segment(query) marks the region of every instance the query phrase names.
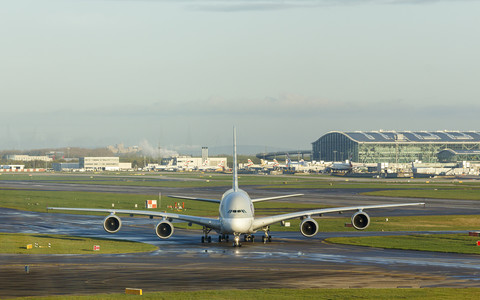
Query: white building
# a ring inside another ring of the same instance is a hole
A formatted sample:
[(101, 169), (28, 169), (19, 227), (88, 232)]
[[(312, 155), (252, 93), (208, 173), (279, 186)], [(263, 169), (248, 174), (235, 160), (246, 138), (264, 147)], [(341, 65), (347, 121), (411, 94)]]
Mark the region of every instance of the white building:
[(25, 162), (32, 161), (42, 161), (49, 162), (53, 160), (51, 157), (45, 156), (37, 156), (21, 155), (17, 155), (13, 154), (15, 155), (5, 155), (5, 159), (13, 161), (27, 161)]
[(79, 159), (80, 168), (88, 171), (95, 170), (118, 171), (120, 170), (119, 163), (119, 157), (84, 157)]

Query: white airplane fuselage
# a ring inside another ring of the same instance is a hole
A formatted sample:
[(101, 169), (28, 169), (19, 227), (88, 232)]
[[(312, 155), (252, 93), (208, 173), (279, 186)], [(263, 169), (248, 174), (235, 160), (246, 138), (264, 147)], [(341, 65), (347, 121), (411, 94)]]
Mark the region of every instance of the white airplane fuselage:
[(230, 188), (222, 197), (219, 209), (219, 218), (221, 225), (221, 233), (226, 234), (234, 234), (255, 233), (252, 229), (254, 218), (254, 209), (252, 201), (247, 193), (239, 188), (236, 192)]

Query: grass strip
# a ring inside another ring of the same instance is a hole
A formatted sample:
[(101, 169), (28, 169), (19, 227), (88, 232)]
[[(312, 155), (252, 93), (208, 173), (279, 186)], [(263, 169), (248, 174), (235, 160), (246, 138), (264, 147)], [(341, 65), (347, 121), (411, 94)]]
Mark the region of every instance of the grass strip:
[(362, 246), (384, 248), (393, 249), (410, 250), (427, 251), (453, 253), (472, 254), (480, 254), (480, 246), (475, 245), (479, 241), (480, 237), (470, 236), (466, 234), (413, 234), (415, 235), (395, 236), (353, 237), (338, 237), (325, 239), (328, 242), (342, 244)]
[[(96, 238), (91, 238), (72, 236), (60, 235), (38, 234), (6, 233), (0, 233), (0, 253), (17, 254), (110, 254), (125, 253), (148, 252), (158, 249), (157, 247), (149, 244), (135, 242)], [(100, 251), (94, 251), (93, 245), (100, 245)], [(32, 249), (28, 249), (27, 245), (32, 245)]]
[[(383, 299), (409, 299), (413, 300), (434, 299), (438, 300), (445, 299), (477, 299), (480, 292), (480, 288), (428, 288), (414, 289), (402, 288), (374, 289), (368, 288), (366, 289), (267, 289), (245, 290), (213, 290), (143, 293), (142, 299), (163, 299), (167, 300), (190, 299), (230, 299), (234, 300), (283, 299)], [(96, 295), (74, 296), (69, 295), (67, 299), (76, 300), (91, 299), (104, 300), (131, 299), (136, 296), (121, 294), (100, 294)], [(34, 297), (16, 298), (19, 299), (64, 299), (65, 295), (61, 296), (39, 297)]]

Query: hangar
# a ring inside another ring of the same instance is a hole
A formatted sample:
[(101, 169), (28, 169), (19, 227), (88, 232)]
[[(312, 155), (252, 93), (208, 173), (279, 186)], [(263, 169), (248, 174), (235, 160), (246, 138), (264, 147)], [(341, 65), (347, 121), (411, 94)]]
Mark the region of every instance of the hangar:
[[(350, 160), (354, 162), (365, 163), (378, 163), (382, 162), (399, 163), (408, 163), (417, 161), (421, 161), (427, 163), (434, 163), (439, 162), (439, 153), (442, 158), (444, 153), (440, 154), (443, 150), (457, 151), (457, 153), (464, 153), (463, 151), (470, 151), (480, 150), (480, 132), (472, 131), (465, 132), (455, 131), (362, 131), (346, 132), (334, 131), (326, 134), (321, 137), (316, 141), (312, 143), (313, 156), (313, 160), (322, 161), (341, 161)], [(473, 158), (474, 156), (463, 156)]]

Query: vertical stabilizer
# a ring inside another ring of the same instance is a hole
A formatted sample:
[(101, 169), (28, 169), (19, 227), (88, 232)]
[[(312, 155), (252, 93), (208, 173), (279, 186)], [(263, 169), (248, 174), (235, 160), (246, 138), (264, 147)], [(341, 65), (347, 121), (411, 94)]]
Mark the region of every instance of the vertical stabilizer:
[(236, 129), (234, 126), (233, 131), (233, 167), (232, 171), (233, 175), (233, 189), (234, 191), (238, 191), (238, 183), (237, 164), (237, 151), (236, 146), (237, 148), (236, 141)]

